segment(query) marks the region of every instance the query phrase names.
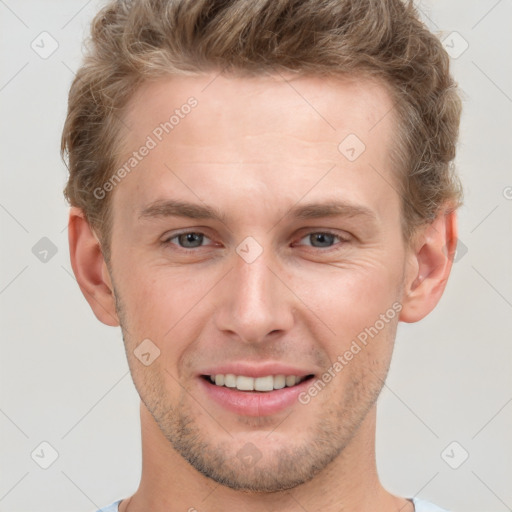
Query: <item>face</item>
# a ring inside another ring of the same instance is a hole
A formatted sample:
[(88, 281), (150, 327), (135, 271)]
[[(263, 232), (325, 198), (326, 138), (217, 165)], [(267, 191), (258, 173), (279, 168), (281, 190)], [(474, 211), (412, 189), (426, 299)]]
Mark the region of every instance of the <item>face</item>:
[(382, 86), (362, 80), (277, 77), (239, 78), (207, 76), (164, 79), (143, 86), (132, 99), (125, 115), (121, 165), (134, 159), (112, 191), (111, 278), (131, 372), (144, 405), (171, 446), (201, 473), (233, 489), (272, 491), (289, 488), (310, 480), (346, 449), (374, 404), (388, 369), (398, 318), (407, 258), (401, 230), (401, 207), (389, 153), (396, 127), (389, 112), (393, 104)]

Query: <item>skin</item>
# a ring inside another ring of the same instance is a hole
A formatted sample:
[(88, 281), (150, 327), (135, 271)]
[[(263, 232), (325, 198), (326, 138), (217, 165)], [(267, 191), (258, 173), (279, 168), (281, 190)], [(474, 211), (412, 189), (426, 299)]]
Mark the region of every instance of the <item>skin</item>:
[[(121, 512), (204, 510), (287, 511), (413, 511), (412, 502), (388, 493), (379, 482), (375, 461), (375, 403), (389, 368), (398, 321), (417, 322), (438, 304), (450, 272), (457, 237), (455, 213), (441, 213), (433, 223), (420, 229), (410, 245), (403, 240), (401, 226), (401, 200), (388, 153), (396, 130), (391, 100), (383, 86), (364, 80), (282, 76), (239, 78), (213, 75), (158, 80), (141, 86), (126, 109), (121, 161), (125, 161), (171, 113), (193, 95), (199, 103), (111, 192), (112, 223), (111, 258), (107, 266), (97, 238), (80, 209), (71, 208), (69, 227), (71, 262), (80, 287), (99, 320), (108, 325), (121, 325), (130, 370), (141, 399), (143, 466), (139, 490), (120, 505)], [(307, 405), (297, 403), (276, 414), (252, 417), (228, 411), (205, 396), (198, 375), (202, 369), (229, 361), (287, 363), (320, 377), (359, 335), (397, 302), (402, 309)], [(216, 207), (225, 216), (222, 220), (141, 214), (150, 204), (171, 199)], [(297, 220), (289, 212), (294, 206), (340, 200), (365, 209), (370, 213)], [(352, 163), (338, 151), (338, 144), (352, 132), (363, 141), (367, 149)], [(136, 358), (133, 351), (147, 337), (160, 349), (160, 356), (147, 367)], [(239, 256), (235, 249), (250, 235), (264, 250), (251, 264)], [(237, 455), (250, 442), (262, 457), (248, 468)], [(175, 235), (185, 230), (206, 235), (191, 242)], [(337, 236), (320, 238), (327, 231)]]

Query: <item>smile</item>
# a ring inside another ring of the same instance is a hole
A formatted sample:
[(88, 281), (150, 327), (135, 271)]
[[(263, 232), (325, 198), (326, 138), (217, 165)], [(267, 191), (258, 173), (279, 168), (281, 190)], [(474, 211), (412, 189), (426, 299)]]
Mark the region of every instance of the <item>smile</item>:
[(237, 415), (257, 417), (258, 416), (266, 416), (280, 413), (297, 404), (299, 395), (307, 390), (314, 375), (309, 373), (301, 376), (280, 374), (254, 377), (230, 373), (224, 374), (216, 373), (214, 374), (201, 374), (199, 380), (201, 392), (205, 394), (208, 400)]
[(240, 391), (252, 391), (267, 392), (297, 385), (311, 376), (279, 375), (271, 375), (253, 378), (249, 376), (229, 374), (218, 374), (214, 375), (204, 376), (217, 386), (223, 387), (234, 388)]

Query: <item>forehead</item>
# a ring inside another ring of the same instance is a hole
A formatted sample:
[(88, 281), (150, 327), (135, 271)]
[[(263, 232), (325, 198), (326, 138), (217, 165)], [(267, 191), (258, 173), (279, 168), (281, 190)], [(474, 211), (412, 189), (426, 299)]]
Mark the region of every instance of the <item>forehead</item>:
[(122, 138), (122, 163), (126, 163), (131, 155), (151, 139), (151, 148), (115, 191), (114, 196), (130, 197), (130, 204), (139, 206), (181, 192), (212, 199), (221, 195), (227, 208), (230, 198), (245, 201), (263, 192), (293, 203), (310, 188), (311, 194), (338, 191), (361, 201), (372, 200), (385, 209), (386, 195), (393, 194), (390, 154), (395, 129), (391, 99), (385, 87), (379, 83), (355, 76), (330, 78), (282, 75), (250, 77), (235, 77), (212, 74), (198, 76), (165, 78), (143, 84), (133, 96), (126, 110)]
[[(371, 132), (378, 126), (377, 134), (390, 129), (394, 116), (388, 115), (392, 109), (392, 102), (386, 87), (381, 83), (363, 76), (351, 75), (334, 77), (278, 75), (245, 77), (205, 74), (186, 77), (175, 76), (145, 83), (139, 87), (127, 106), (125, 119), (130, 128), (127, 133), (129, 139), (136, 138), (138, 129), (150, 134), (158, 120), (167, 121), (174, 112), (185, 106), (189, 98), (194, 97), (197, 101), (197, 108), (193, 108), (194, 118), (201, 120), (194, 125), (194, 133), (186, 133), (187, 138), (195, 134), (204, 143), (205, 133), (213, 145), (215, 140), (236, 128), (236, 135), (263, 133), (271, 134), (274, 128), (289, 128), (305, 139), (313, 142), (337, 140), (347, 131), (358, 132), (359, 136), (366, 141), (371, 142)], [(172, 130), (175, 141), (184, 129)], [(192, 123), (180, 122), (181, 126)]]

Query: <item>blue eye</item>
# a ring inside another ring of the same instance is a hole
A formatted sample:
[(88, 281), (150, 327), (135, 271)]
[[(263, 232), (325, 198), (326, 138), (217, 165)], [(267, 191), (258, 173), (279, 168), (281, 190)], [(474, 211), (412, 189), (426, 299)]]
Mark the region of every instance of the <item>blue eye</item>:
[[(316, 248), (327, 248), (332, 246), (336, 239), (342, 241), (346, 241), (339, 236), (329, 232), (313, 232), (308, 234), (300, 240), (308, 239), (311, 243), (310, 245)], [(314, 244), (318, 242), (319, 246)]]
[(196, 232), (185, 232), (187, 233), (182, 233), (169, 238), (164, 242), (171, 243), (173, 239), (178, 239), (178, 245), (185, 249), (191, 249), (201, 247), (202, 243), (205, 239), (212, 241), (202, 233)]
[[(213, 241), (200, 232), (190, 231), (176, 234), (163, 240), (163, 244), (167, 245), (170, 244), (175, 245), (184, 250), (192, 250), (204, 247), (203, 242), (211, 242)], [(349, 241), (336, 234), (325, 231), (319, 232), (311, 232), (302, 237), (300, 240), (308, 240), (309, 243), (299, 245), (308, 245), (316, 249), (328, 249), (335, 245), (337, 241), (343, 243)]]
[[(312, 246), (318, 248), (326, 247), (330, 247), (334, 242), (336, 238), (340, 238), (330, 233), (311, 233), (305, 236), (302, 240), (305, 238), (310, 241)], [(317, 243), (320, 245), (315, 245)]]

